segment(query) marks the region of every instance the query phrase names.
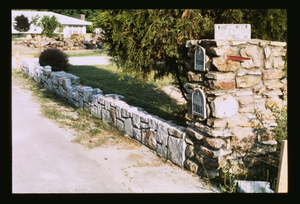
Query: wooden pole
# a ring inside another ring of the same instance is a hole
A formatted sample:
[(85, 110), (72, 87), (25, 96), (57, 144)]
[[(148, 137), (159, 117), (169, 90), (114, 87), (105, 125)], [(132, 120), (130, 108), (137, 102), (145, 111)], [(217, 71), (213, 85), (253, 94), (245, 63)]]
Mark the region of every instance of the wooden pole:
[(287, 144), (287, 140), (282, 140), (281, 149), (280, 159), (279, 163), (279, 167), (277, 177), (277, 181), (275, 193), (287, 193), (288, 191), (288, 168), (287, 163), (288, 165), (287, 154), (287, 148), (288, 150)]
[(38, 39), (38, 58), (40, 56), (41, 52), (41, 37), (39, 34)]
[(20, 59), (19, 52), (17, 49), (16, 53), (16, 57), (15, 55), (16, 61), (16, 71), (19, 72), (20, 70)]

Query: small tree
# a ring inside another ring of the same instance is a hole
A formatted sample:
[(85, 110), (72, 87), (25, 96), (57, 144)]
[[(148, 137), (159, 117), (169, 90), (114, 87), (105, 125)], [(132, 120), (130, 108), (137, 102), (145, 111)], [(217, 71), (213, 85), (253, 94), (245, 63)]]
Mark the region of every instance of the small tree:
[(14, 20), (17, 22), (14, 25), (15, 30), (16, 30), (22, 33), (23, 32), (27, 32), (30, 28), (31, 23), (29, 21), (27, 17), (26, 18), (23, 14), (19, 16), (16, 16)]
[(39, 21), (38, 22), (39, 16), (34, 16), (36, 17), (32, 18), (32, 23), (36, 26), (38, 26), (42, 28), (42, 33), (40, 34), (44, 34), (48, 37), (52, 37), (56, 34), (53, 33), (58, 29), (59, 33), (61, 31), (63, 27), (62, 24), (60, 24), (55, 16), (49, 17), (51, 16), (43, 16), (43, 18)]

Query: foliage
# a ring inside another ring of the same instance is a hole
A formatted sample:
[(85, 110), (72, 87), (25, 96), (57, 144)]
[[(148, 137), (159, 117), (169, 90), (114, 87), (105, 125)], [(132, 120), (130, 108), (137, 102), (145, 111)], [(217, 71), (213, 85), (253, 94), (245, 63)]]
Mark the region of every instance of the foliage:
[(23, 14), (19, 16), (16, 16), (14, 20), (17, 22), (14, 25), (15, 30), (19, 31), (20, 32), (27, 32), (30, 28), (31, 23), (29, 21), (27, 17), (26, 18)]
[(47, 36), (48, 37), (52, 37), (56, 35), (55, 32), (56, 31), (61, 32), (63, 28), (63, 25), (59, 23), (58, 19), (54, 16), (50, 16), (52, 17), (46, 15), (39, 21), (37, 20), (41, 17), (37, 15), (34, 17), (32, 17), (32, 22), (34, 25), (42, 28), (42, 33), (40, 34), (44, 35), (43, 34)]
[(187, 49), (185, 46), (187, 40), (209, 38), (213, 38), (214, 29), (214, 23), (250, 23), (252, 26), (252, 37), (262, 39), (286, 41), (287, 26), (286, 25), (286, 10), (282, 9), (131, 9), (127, 10), (123, 9), (115, 9), (101, 12), (97, 18), (95, 24), (98, 27), (102, 28), (109, 50), (108, 54), (116, 59), (117, 66), (122, 69), (124, 74), (129, 73), (134, 74), (135, 79), (140, 81), (146, 78), (153, 70), (155, 73), (154, 78), (157, 79), (163, 76), (170, 75), (175, 76), (180, 86), (182, 93), (186, 92), (182, 85), (186, 78), (186, 63), (189, 59), (187, 56)]
[(70, 64), (69, 63), (68, 56), (64, 53), (61, 51), (57, 49), (49, 49), (42, 52), (39, 58), (39, 63), (41, 66), (45, 66), (48, 65), (52, 67), (52, 71), (67, 71)]

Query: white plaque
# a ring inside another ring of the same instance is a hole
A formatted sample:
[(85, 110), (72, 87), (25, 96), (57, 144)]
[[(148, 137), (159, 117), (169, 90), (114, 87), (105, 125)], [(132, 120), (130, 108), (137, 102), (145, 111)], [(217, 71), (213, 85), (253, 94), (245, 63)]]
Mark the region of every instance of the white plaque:
[(219, 40), (246, 40), (251, 39), (251, 24), (215, 24), (214, 27), (214, 39)]

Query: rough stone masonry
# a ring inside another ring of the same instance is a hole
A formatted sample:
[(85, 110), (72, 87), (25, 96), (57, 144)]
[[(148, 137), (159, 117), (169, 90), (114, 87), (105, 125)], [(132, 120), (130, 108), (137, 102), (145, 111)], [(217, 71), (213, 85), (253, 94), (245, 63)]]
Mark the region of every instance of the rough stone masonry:
[[(184, 85), (188, 93), (189, 104), (186, 116), (188, 126), (186, 133), (186, 157), (185, 166), (190, 170), (199, 174), (204, 174), (203, 164), (209, 175), (213, 177), (217, 175), (218, 169), (229, 164), (233, 173), (244, 172), (249, 170), (256, 165), (257, 160), (250, 156), (263, 156), (267, 153), (276, 151), (275, 147), (276, 143), (274, 135), (271, 130), (276, 126), (275, 119), (271, 111), (265, 107), (274, 105), (279, 108), (285, 108), (287, 104), (287, 84), (280, 81), (283, 74), (284, 62), (282, 58), (286, 53), (286, 42), (278, 42), (252, 39), (246, 40), (220, 40), (204, 39), (188, 41), (186, 45), (189, 50), (190, 60), (187, 65), (189, 69), (188, 74), (188, 82)], [(192, 114), (192, 110), (191, 95), (196, 88), (200, 88), (205, 93), (206, 103), (207, 118), (203, 119)], [(205, 49), (205, 71), (200, 72), (193, 69), (194, 65), (194, 51), (198, 45)], [(257, 111), (262, 117), (264, 124), (265, 131), (261, 134), (256, 134), (255, 129), (258, 125), (258, 121), (254, 111)], [(227, 56), (234, 56), (250, 58), (249, 60), (239, 61), (229, 60)]]
[[(100, 89), (80, 85), (80, 77), (64, 72), (52, 72), (51, 67), (27, 64), (24, 60), (21, 64), (21, 70), (45, 88), (59, 95), (70, 103), (80, 108), (87, 107), (91, 113), (120, 130), (125, 131), (127, 135), (153, 150), (163, 157), (168, 159), (179, 166), (185, 168), (202, 176), (206, 176), (205, 169), (210, 177), (215, 177), (221, 167), (230, 164), (232, 172), (245, 171), (256, 165), (256, 160), (246, 155), (262, 156), (266, 153), (275, 151), (276, 142), (271, 129), (277, 125), (270, 110), (265, 107), (275, 105), (281, 108), (286, 106), (287, 86), (279, 80), (283, 75), (284, 62), (281, 57), (286, 54), (285, 43), (259, 40), (233, 41), (227, 40), (196, 40), (186, 42), (192, 59), (188, 64), (188, 82), (185, 86), (190, 100), (186, 117), (188, 126), (185, 128), (148, 113), (141, 108), (132, 106), (123, 101), (124, 97), (117, 94), (108, 94), (104, 95)], [(205, 94), (207, 118), (203, 119), (191, 114), (191, 95), (196, 88), (203, 90)], [(193, 71), (195, 45), (200, 45), (206, 49), (206, 58), (205, 71)], [(259, 137), (254, 133), (254, 127), (258, 124), (255, 120), (254, 109), (259, 110), (264, 119), (264, 125), (267, 129), (266, 134)], [(228, 60), (227, 55), (248, 57), (252, 60), (241, 62)]]

